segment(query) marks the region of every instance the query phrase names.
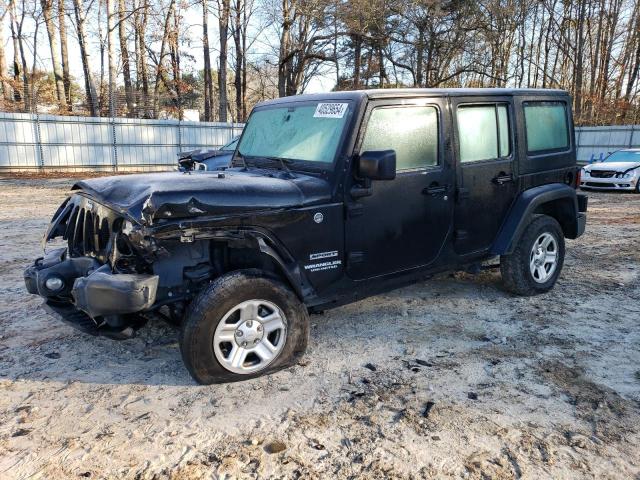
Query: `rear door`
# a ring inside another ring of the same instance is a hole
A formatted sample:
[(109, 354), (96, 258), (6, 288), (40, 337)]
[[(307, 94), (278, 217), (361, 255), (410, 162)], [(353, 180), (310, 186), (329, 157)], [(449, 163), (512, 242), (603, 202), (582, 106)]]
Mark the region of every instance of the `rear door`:
[(491, 246), (508, 211), (517, 193), (516, 174), (514, 163), (515, 152), (513, 103), (510, 97), (490, 97), (490, 101), (482, 100), (472, 97), (453, 97), (452, 102), (456, 140), (455, 144), (458, 167), (458, 188), (456, 194), (454, 246), (456, 253), (463, 255), (484, 252)]
[(437, 258), (452, 228), (454, 171), (445, 155), (444, 134), (446, 103), (442, 98), (405, 99), (399, 106), (398, 101), (374, 101), (368, 106), (357, 148), (358, 153), (369, 150), (395, 150), (397, 161), (396, 179), (371, 182), (369, 195), (359, 198), (352, 198), (348, 205), (346, 239), (348, 255), (347, 274), (354, 279), (364, 279), (427, 265)]

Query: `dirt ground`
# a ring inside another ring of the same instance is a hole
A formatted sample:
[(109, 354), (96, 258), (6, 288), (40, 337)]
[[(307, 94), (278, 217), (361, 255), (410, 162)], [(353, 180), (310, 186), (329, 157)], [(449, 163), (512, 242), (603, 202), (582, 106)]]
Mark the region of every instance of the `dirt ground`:
[(145, 326), (134, 339), (120, 342), (78, 334), (39, 308), (40, 300), (24, 291), (22, 269), (41, 253), (40, 238), (71, 182), (67, 179), (24, 179), (0, 179), (0, 478), (165, 478), (188, 479), (211, 478), (640, 478), (640, 195), (590, 193), (588, 231), (580, 240), (568, 242), (566, 266), (554, 291), (534, 298), (515, 298), (502, 291), (498, 272), (447, 275), (312, 317), (312, 334), (309, 352), (299, 365), (269, 377), (234, 384), (205, 387), (196, 386), (181, 363), (176, 330), (162, 323)]

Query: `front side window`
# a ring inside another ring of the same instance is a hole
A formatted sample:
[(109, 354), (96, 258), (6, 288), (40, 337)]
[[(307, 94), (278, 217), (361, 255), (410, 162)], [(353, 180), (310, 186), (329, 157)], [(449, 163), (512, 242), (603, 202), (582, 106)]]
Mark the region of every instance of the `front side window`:
[(351, 104), (342, 102), (315, 102), (311, 104), (292, 104), (265, 108), (254, 111), (249, 118), (238, 146), (238, 152), (246, 157), (278, 158), (323, 163), (333, 163), (347, 121), (351, 111)]
[(401, 107), (378, 107), (373, 109), (368, 122), (360, 151), (394, 150), (396, 154), (396, 170), (404, 170), (434, 166), (438, 164), (438, 112), (434, 106), (403, 106)]
[(499, 104), (497, 105), (464, 105), (457, 108), (457, 121), (459, 137), (460, 159), (463, 163), (501, 158), (510, 155), (509, 127), (507, 105)]
[(565, 104), (562, 102), (528, 102), (524, 104), (524, 111), (526, 130), (527, 149), (528, 153), (534, 153), (567, 149), (569, 146), (569, 133)]

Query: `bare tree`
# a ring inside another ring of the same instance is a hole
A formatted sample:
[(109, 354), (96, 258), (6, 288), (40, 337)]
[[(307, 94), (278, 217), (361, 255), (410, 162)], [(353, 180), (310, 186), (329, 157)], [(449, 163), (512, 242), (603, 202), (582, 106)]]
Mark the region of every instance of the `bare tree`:
[(68, 46), (66, 24), (66, 17), (65, 0), (58, 0), (58, 21), (60, 37), (61, 57), (62, 71), (64, 91), (64, 98), (67, 110), (71, 111), (72, 106), (71, 89), (71, 82), (69, 62)]
[(21, 40), (19, 36), (17, 18), (15, 4), (15, 0), (9, 0), (10, 25), (13, 50), (13, 72), (14, 86), (13, 90), (14, 94), (14, 101), (18, 103), (22, 101), (22, 97), (18, 86), (21, 82), (22, 72), (21, 73), (20, 51), (19, 44)]
[(147, 49), (146, 36), (149, 14), (149, 0), (140, 0), (141, 2), (136, 9), (134, 13), (134, 23), (136, 47), (136, 58), (137, 72), (136, 76), (137, 88), (142, 90), (143, 103), (144, 107), (143, 117), (151, 116), (149, 99), (150, 97), (150, 85), (149, 76), (146, 58), (148, 54)]
[(91, 71), (90, 53), (87, 44), (87, 37), (85, 31), (86, 14), (82, 0), (73, 0), (75, 23), (76, 27), (84, 78), (85, 94), (87, 105), (91, 116), (97, 116), (99, 108), (95, 85)]
[(203, 48), (204, 70), (204, 86), (203, 90), (204, 94), (204, 121), (213, 121), (212, 109), (213, 111), (213, 84), (211, 68), (211, 60), (209, 43), (208, 22), (209, 11), (208, 6), (208, 0), (202, 0), (202, 6)]
[(120, 55), (122, 66), (123, 76), (125, 91), (125, 96), (128, 114), (132, 115), (134, 111), (134, 103), (129, 54), (127, 43), (127, 35), (125, 27), (128, 16), (125, 6), (125, 0), (118, 0), (118, 28), (120, 48)]
[(228, 44), (230, 8), (230, 0), (218, 0), (218, 7), (219, 13), (218, 17), (219, 29), (219, 38), (220, 48), (218, 73), (219, 105), (219, 122), (227, 122), (228, 101), (227, 88), (227, 66)]
[(2, 10), (0, 17), (0, 88), (4, 100), (9, 101), (13, 98), (13, 90), (9, 80), (9, 75), (7, 67), (5, 50), (4, 47), (5, 42), (4, 37), (4, 22), (6, 15), (8, 12), (8, 7)]
[(107, 49), (108, 71), (108, 84), (109, 116), (111, 117), (115, 116), (116, 75), (115, 40), (114, 11), (113, 10), (113, 0), (105, 0), (106, 13), (107, 19)]
[(65, 108), (65, 94), (63, 74), (57, 36), (57, 30), (54, 22), (53, 13), (53, 0), (40, 0), (46, 28), (47, 30), (49, 41), (57, 97), (60, 108)]

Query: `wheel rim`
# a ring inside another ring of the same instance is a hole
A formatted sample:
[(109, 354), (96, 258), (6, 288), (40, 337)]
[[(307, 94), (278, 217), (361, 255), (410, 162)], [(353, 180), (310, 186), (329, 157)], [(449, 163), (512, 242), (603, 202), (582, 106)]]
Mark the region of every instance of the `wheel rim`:
[(225, 369), (238, 374), (249, 374), (262, 370), (272, 363), (283, 349), (286, 339), (286, 317), (280, 308), (272, 302), (258, 299), (243, 302), (235, 306), (227, 312), (219, 323), (214, 334), (213, 347), (217, 359)]
[(530, 255), (530, 271), (533, 278), (537, 283), (545, 283), (551, 278), (556, 270), (558, 262), (558, 243), (554, 235), (550, 233), (543, 233), (537, 238), (532, 247)]

